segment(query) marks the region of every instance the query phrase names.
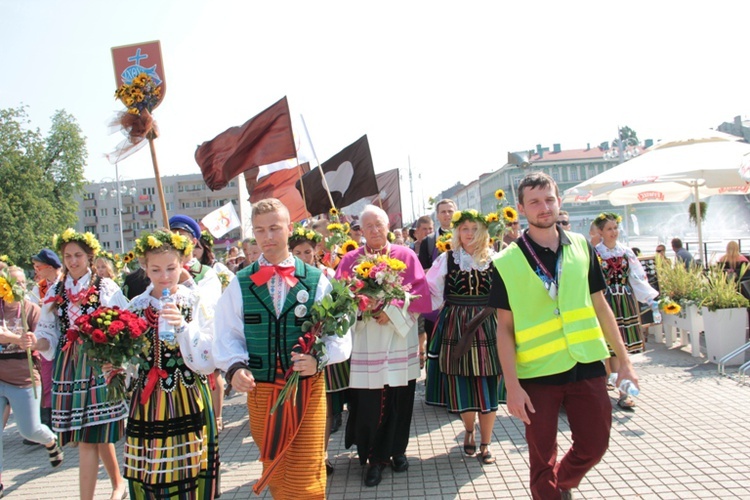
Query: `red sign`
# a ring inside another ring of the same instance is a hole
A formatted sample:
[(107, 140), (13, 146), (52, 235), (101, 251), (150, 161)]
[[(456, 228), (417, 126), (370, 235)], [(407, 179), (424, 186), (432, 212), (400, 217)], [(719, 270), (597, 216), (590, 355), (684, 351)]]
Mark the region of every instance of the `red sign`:
[(162, 101), (166, 93), (166, 83), (159, 40), (111, 48), (117, 88), (124, 84), (130, 84), (134, 78), (141, 73), (145, 73), (150, 76), (156, 85), (161, 87), (161, 98), (156, 106)]
[(631, 184), (642, 183), (650, 183), (655, 182), (658, 178), (658, 176), (650, 176), (648, 177), (640, 178), (624, 180), (621, 183), (623, 187), (625, 187)]
[(719, 189), (719, 194), (740, 193), (746, 194), (750, 188), (750, 187), (746, 185), (744, 186), (723, 187)]
[(657, 191), (644, 191), (637, 194), (639, 201), (646, 201), (650, 200), (657, 201), (664, 201), (664, 193)]

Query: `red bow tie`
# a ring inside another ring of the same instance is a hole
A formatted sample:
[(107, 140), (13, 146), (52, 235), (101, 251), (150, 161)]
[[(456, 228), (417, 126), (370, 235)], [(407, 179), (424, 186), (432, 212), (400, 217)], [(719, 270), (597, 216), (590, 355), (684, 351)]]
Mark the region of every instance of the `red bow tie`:
[(250, 276), (251, 280), (255, 283), (256, 286), (260, 286), (266, 284), (274, 274), (278, 274), (290, 288), (295, 286), (299, 280), (294, 275), (295, 267), (292, 266), (288, 267), (275, 266), (261, 266), (258, 271)]

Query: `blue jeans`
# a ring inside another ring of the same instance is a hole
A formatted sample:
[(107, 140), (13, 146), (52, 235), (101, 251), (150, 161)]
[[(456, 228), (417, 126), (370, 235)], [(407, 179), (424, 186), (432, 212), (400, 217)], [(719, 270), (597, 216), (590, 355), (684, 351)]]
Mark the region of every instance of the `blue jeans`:
[[(38, 398), (34, 398), (32, 387), (20, 388), (0, 381), (0, 416), (4, 413), (5, 407), (9, 404), (14, 414), (17, 425), (22, 436), (27, 439), (42, 444), (46, 444), (55, 439), (55, 435), (47, 426), (42, 424), (40, 418), (40, 410), (41, 394), (38, 386), (37, 390)], [(0, 429), (0, 473), (3, 469), (3, 429)]]

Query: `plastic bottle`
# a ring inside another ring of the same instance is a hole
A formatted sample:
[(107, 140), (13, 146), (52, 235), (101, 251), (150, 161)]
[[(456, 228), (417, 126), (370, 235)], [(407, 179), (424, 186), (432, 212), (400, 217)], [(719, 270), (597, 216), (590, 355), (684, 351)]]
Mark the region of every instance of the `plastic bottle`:
[[(640, 391), (632, 381), (628, 379), (624, 379), (618, 388), (621, 392), (630, 396), (635, 397), (639, 396)], [(608, 381), (612, 386), (616, 385), (618, 375), (614, 372), (610, 374)]]
[(662, 322), (662, 316), (660, 312), (658, 302), (654, 301), (652, 301), (650, 305), (652, 312), (653, 321), (658, 324)]
[[(160, 314), (158, 324), (158, 335), (161, 340), (169, 342), (173, 342), (175, 338), (175, 327), (172, 325), (165, 319)], [(161, 309), (163, 311), (166, 304), (175, 303), (171, 296), (168, 289), (163, 289), (161, 299), (160, 297)]]

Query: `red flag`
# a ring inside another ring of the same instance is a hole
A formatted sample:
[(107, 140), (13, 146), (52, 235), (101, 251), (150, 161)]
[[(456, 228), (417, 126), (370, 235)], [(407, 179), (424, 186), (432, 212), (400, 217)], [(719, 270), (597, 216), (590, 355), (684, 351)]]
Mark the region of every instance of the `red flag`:
[(399, 169), (393, 169), (376, 175), (379, 194), (373, 198), (372, 204), (382, 206), (383, 210), (388, 214), (391, 229), (400, 228), (403, 222), (400, 192)]
[(244, 171), (246, 178), (256, 178), (259, 165), (264, 165), (295, 157), (296, 151), (287, 99), (286, 96), (239, 127), (231, 127), (210, 141), (205, 142), (196, 149), (195, 158), (201, 169), (205, 181), (210, 189), (217, 190), (226, 186), (232, 178)]
[(266, 198), (277, 198), (288, 208), (292, 222), (297, 222), (310, 217), (306, 209), (300, 192), (295, 187), (295, 183), (300, 179), (300, 174), (299, 169), (302, 168), (302, 174), (309, 172), (309, 163), (304, 163), (303, 165), (289, 169), (284, 169), (276, 171), (258, 180), (246, 177), (246, 183), (248, 191), (250, 194), (250, 202), (253, 203)]

